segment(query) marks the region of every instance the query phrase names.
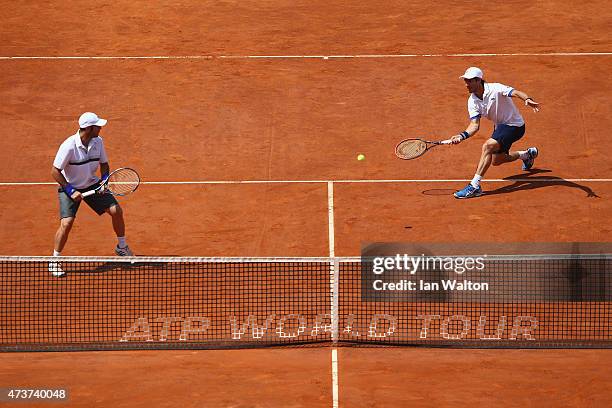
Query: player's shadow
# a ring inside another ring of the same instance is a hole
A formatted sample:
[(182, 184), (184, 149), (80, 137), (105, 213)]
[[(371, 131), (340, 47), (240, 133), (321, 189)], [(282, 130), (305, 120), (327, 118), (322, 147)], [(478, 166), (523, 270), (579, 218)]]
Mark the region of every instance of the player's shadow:
[[(63, 268), (68, 272), (76, 272), (96, 274), (110, 272), (114, 271), (153, 270), (157, 271), (171, 269), (173, 265), (172, 263), (164, 262), (153, 262), (149, 261), (145, 262), (138, 262), (138, 257), (135, 257), (133, 261), (127, 262), (105, 262), (95, 265), (88, 269), (70, 270)], [(177, 255), (163, 255), (166, 257), (177, 257)]]
[(535, 175), (552, 172), (551, 170), (545, 169), (532, 169), (527, 173), (523, 173), (516, 175), (505, 177), (504, 180), (512, 181), (515, 180), (513, 184), (507, 185), (493, 190), (489, 190), (483, 193), (486, 196), (511, 193), (518, 191), (530, 190), (554, 186), (563, 186), (571, 188), (579, 189), (585, 192), (587, 197), (591, 197), (600, 198), (592, 189), (584, 185), (555, 176), (537, 176)]
[(126, 271), (139, 270), (151, 266), (159, 268), (164, 268), (163, 264), (142, 263), (134, 262), (135, 263), (127, 262), (97, 262), (90, 265), (70, 265), (65, 261), (62, 266), (65, 272), (71, 274), (101, 274), (116, 271)]

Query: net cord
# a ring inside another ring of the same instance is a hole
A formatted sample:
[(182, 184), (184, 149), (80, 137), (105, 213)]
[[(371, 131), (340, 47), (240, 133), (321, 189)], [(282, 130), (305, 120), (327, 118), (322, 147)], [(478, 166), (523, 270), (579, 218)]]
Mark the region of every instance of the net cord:
[[(128, 263), (145, 263), (149, 262), (168, 263), (269, 263), (283, 262), (304, 263), (312, 262), (331, 263), (361, 262), (372, 258), (352, 257), (140, 257), (113, 257), (91, 256), (64, 256), (60, 257), (46, 256), (0, 256), (0, 262), (38, 262), (42, 261), (81, 262), (105, 262)], [(577, 260), (600, 259), (612, 259), (612, 254), (565, 254), (511, 255), (489, 255), (483, 256), (485, 261), (519, 261), (542, 260)], [(435, 255), (424, 255), (428, 257), (454, 258), (477, 257), (482, 255)], [(410, 254), (408, 256), (422, 256)]]

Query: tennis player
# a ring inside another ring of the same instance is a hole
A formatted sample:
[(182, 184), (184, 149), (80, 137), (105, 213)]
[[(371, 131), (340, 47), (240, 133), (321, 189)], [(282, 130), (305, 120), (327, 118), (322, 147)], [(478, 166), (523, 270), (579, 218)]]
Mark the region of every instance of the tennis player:
[(470, 95), (468, 99), (468, 110), (470, 122), (466, 130), (451, 138), (452, 144), (457, 144), (477, 133), (479, 129), (481, 117), (485, 117), (494, 123), (494, 131), (490, 138), (483, 144), (481, 157), (474, 178), (465, 188), (454, 193), (455, 197), (460, 199), (476, 197), (482, 195), (480, 182), (491, 164), (495, 166), (521, 159), (523, 163), (522, 169), (527, 170), (531, 169), (539, 152), (536, 147), (530, 147), (526, 150), (520, 151), (510, 151), (512, 144), (522, 138), (525, 132), (525, 124), (522, 116), (511, 98), (519, 98), (535, 112), (539, 112), (539, 104), (525, 93), (509, 86), (498, 83), (488, 83), (483, 78), (483, 71), (476, 67), (469, 67), (462, 76)]
[[(100, 118), (95, 113), (85, 112), (79, 118), (79, 130), (62, 143), (56, 155), (52, 169), (52, 177), (60, 186), (58, 193), (60, 208), (60, 225), (55, 235), (55, 242), (53, 256), (59, 257), (66, 243), (82, 199), (99, 215), (106, 213), (111, 216), (113, 228), (118, 238), (118, 243), (115, 249), (116, 256), (134, 256), (126, 242), (125, 233), (125, 225), (122, 210), (115, 198), (110, 194), (96, 194), (83, 198), (80, 193), (94, 189), (108, 178), (110, 169), (102, 138), (99, 137), (100, 130), (108, 121)], [(59, 262), (50, 262), (49, 269), (53, 276), (60, 277), (65, 274)], [(101, 178), (95, 176), (99, 166)]]

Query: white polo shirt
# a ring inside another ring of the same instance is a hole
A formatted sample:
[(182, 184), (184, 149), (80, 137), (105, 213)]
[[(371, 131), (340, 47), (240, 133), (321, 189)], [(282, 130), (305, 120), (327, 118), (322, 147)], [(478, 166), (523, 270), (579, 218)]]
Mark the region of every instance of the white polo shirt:
[(108, 162), (102, 138), (98, 137), (91, 139), (87, 147), (83, 145), (78, 130), (77, 133), (67, 138), (61, 145), (53, 162), (53, 166), (61, 171), (68, 182), (74, 187), (78, 189), (86, 188), (99, 181), (99, 177), (96, 174), (99, 164)]
[(484, 91), (482, 100), (472, 93), (468, 99), (468, 113), (471, 120), (479, 116), (486, 117), (495, 124), (502, 124), (519, 127), (524, 125), (524, 121), (519, 111), (513, 102), (511, 96), (514, 88), (498, 83), (490, 83), (484, 82)]

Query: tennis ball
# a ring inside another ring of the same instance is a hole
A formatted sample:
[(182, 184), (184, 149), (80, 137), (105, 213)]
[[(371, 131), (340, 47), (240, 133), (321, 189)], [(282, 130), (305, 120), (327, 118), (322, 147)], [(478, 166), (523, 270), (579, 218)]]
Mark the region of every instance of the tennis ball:
[(365, 155), (361, 154), (360, 153), (357, 157), (358, 162), (359, 161), (361, 161), (365, 160)]

